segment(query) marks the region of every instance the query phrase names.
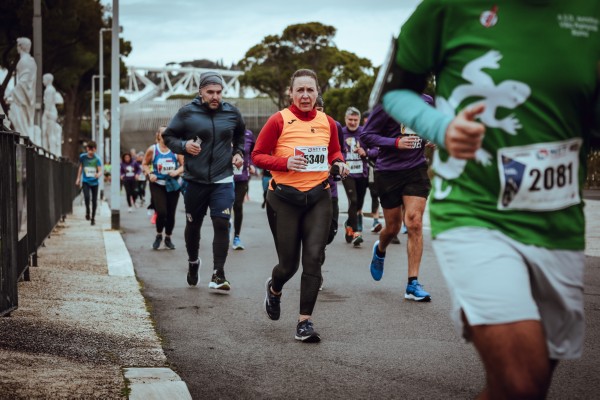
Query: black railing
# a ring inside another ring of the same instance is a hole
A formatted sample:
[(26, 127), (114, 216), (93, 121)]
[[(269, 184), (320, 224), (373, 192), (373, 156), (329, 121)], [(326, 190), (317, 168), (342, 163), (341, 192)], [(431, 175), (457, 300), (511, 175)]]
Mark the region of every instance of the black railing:
[(9, 313), (18, 307), (17, 283), (20, 279), (29, 280), (29, 266), (37, 266), (37, 250), (52, 231), (58, 222), (72, 212), (73, 201), (77, 194), (76, 180), (77, 166), (68, 160), (58, 157), (35, 145), (26, 137), (5, 129), (2, 120), (4, 116), (0, 114), (0, 169), (2, 173), (0, 181), (0, 315)]

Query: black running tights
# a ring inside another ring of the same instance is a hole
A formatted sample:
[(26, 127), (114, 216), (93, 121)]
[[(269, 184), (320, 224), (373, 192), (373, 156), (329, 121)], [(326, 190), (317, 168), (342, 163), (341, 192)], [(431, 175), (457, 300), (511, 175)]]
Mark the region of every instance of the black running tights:
[(355, 233), (358, 229), (358, 216), (357, 218), (358, 211), (362, 210), (365, 195), (368, 184), (368, 178), (352, 178), (348, 177), (342, 181), (348, 200), (348, 225), (352, 228)]
[(339, 208), (338, 199), (337, 197), (331, 199), (332, 213), (331, 223), (330, 226), (329, 235), (326, 244), (330, 244), (332, 242), (336, 235), (338, 230)]
[(180, 192), (179, 190), (170, 192), (167, 191), (165, 186), (150, 182), (150, 191), (154, 208), (157, 214), (156, 225), (156, 230), (157, 234), (162, 234), (164, 228), (166, 236), (168, 236), (172, 234), (175, 223), (175, 215), (179, 198)]
[(127, 203), (129, 207), (132, 207), (132, 205), (135, 205), (136, 192), (137, 186), (137, 182), (134, 180), (123, 180), (122, 182), (125, 189)]
[[(95, 185), (93, 186), (88, 184), (84, 182), (82, 185), (83, 195), (84, 193), (84, 199), (86, 210), (86, 215), (90, 215), (92, 220), (95, 219), (95, 216), (97, 208), (97, 198), (99, 185)], [(91, 195), (92, 209), (90, 214), (90, 193)]]
[(147, 186), (147, 180), (139, 180), (141, 181), (137, 181), (137, 193), (139, 197), (143, 202), (145, 198), (146, 184)]
[(292, 278), (299, 268), (300, 259), (303, 267), (301, 279), (300, 298), (300, 315), (312, 315), (317, 298), (321, 280), (321, 260), (329, 232), (330, 226), (322, 221), (330, 221), (332, 212), (330, 192), (326, 189), (314, 205), (306, 207), (293, 206), (279, 199), (270, 189), (267, 196), (267, 201), (270, 206), (270, 216), (279, 262), (274, 268), (272, 274), (273, 281), (272, 286), (275, 291), (281, 291), (286, 282)]
[[(220, 217), (211, 217), (214, 231), (213, 245), (213, 258), (214, 268), (220, 276), (224, 277), (224, 266), (226, 261), (229, 243), (229, 219)], [(201, 234), (201, 229), (204, 217), (191, 221), (187, 220), (185, 230), (185, 242), (189, 261), (194, 261), (198, 259)]]
[(248, 181), (236, 181), (234, 186), (235, 188), (235, 198), (233, 206), (234, 220), (234, 236), (238, 236), (240, 235), (243, 218), (243, 205), (245, 197), (248, 192)]

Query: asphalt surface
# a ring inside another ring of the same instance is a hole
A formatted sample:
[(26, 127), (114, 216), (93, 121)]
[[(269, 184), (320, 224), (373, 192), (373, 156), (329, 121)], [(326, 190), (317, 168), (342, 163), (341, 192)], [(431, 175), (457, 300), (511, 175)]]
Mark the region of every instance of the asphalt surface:
[[(250, 184), (250, 201), (245, 203), (242, 236), (246, 250), (230, 251), (225, 270), (233, 292), (227, 296), (210, 293), (207, 286), (212, 273), (212, 224), (207, 217), (202, 232), (200, 255), (203, 261), (200, 285), (191, 288), (186, 283), (187, 261), (183, 236), (185, 217), (181, 197), (173, 237), (177, 250), (151, 250), (155, 233), (144, 208), (120, 213), (123, 237), (132, 258), (138, 280), (142, 283), (142, 292), (148, 303), (169, 364), (186, 383), (193, 398), (320, 398), (324, 399), (343, 398), (411, 398), (462, 399), (475, 397), (484, 385), (483, 368), (472, 346), (461, 342), (448, 317), (450, 300), (426, 232), (420, 280), (432, 295), (432, 303), (417, 303), (403, 300), (403, 293), (406, 277), (406, 236), (401, 235), (402, 244), (389, 246), (384, 278), (379, 282), (373, 281), (368, 272), (372, 246), (377, 236), (366, 231), (362, 248), (356, 249), (345, 243), (341, 230), (328, 249), (323, 272), (325, 283), (313, 314), (313, 321), (323, 340), (318, 344), (299, 343), (293, 339), (299, 304), (300, 271), (284, 288), (281, 320), (269, 321), (264, 310), (264, 285), (277, 259), (264, 211), (261, 207), (260, 182), (254, 179)], [(584, 356), (580, 361), (563, 361), (556, 370), (549, 399), (582, 399), (599, 398), (600, 354), (600, 257), (586, 257), (585, 306), (587, 322)], [(345, 210), (345, 198), (341, 198), (341, 211)], [(370, 226), (371, 219), (365, 218), (365, 228)], [(340, 226), (346, 215), (340, 214)], [(369, 194), (365, 206), (370, 206)]]

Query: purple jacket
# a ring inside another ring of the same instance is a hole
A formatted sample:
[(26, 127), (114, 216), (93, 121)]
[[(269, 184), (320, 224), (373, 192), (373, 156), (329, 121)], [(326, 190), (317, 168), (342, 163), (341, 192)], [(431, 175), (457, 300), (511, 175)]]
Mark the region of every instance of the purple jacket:
[(251, 163), (251, 155), (252, 149), (255, 143), (255, 138), (253, 132), (247, 129), (246, 128), (244, 136), (244, 163), (242, 169), (241, 174), (236, 174), (236, 169), (234, 165), (234, 181), (238, 182), (249, 181), (249, 167)]
[(139, 164), (135, 161), (131, 161), (130, 163), (121, 162), (120, 167), (120, 176), (123, 181), (135, 181), (135, 177), (141, 173), (141, 168)]
[[(330, 175), (328, 179), (328, 180), (330, 187), (331, 197), (334, 198), (338, 198), (338, 192), (337, 187), (338, 182), (334, 181), (332, 176)], [(342, 128), (341, 124), (337, 121), (335, 121), (338, 132), (338, 139), (340, 142), (340, 147), (342, 150), (343, 146), (342, 141), (343, 141), (343, 137)]]
[[(343, 135), (342, 152), (344, 156), (346, 163), (362, 162), (362, 173), (350, 173), (348, 177), (357, 178), (368, 177), (368, 166), (366, 157), (361, 157), (354, 151), (357, 145), (364, 149), (368, 148), (360, 138), (363, 127), (359, 126), (356, 130), (352, 132), (346, 127), (342, 128)], [(353, 150), (350, 145), (355, 145)]]
[[(399, 150), (396, 146), (396, 140), (403, 135), (401, 126), (383, 110), (381, 104), (377, 104), (370, 114), (367, 122), (362, 131), (360, 138), (368, 147), (379, 147), (375, 168), (376, 171), (396, 171), (409, 169), (421, 166), (427, 163), (424, 154), (425, 142), (422, 141), (419, 148)], [(410, 134), (405, 127), (405, 135)]]

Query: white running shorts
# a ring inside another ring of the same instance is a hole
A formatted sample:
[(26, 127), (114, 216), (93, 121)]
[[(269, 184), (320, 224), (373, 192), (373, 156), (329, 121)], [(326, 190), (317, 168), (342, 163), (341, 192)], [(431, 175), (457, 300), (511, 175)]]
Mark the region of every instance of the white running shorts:
[(433, 247), (452, 298), (451, 317), (459, 334), (464, 334), (462, 311), (470, 325), (492, 325), (527, 320), (541, 320), (546, 333), (550, 359), (573, 359), (581, 357), (584, 331), (583, 283), (584, 251), (553, 250), (522, 244), (495, 230), (473, 227), (462, 227), (443, 232), (433, 240)]

